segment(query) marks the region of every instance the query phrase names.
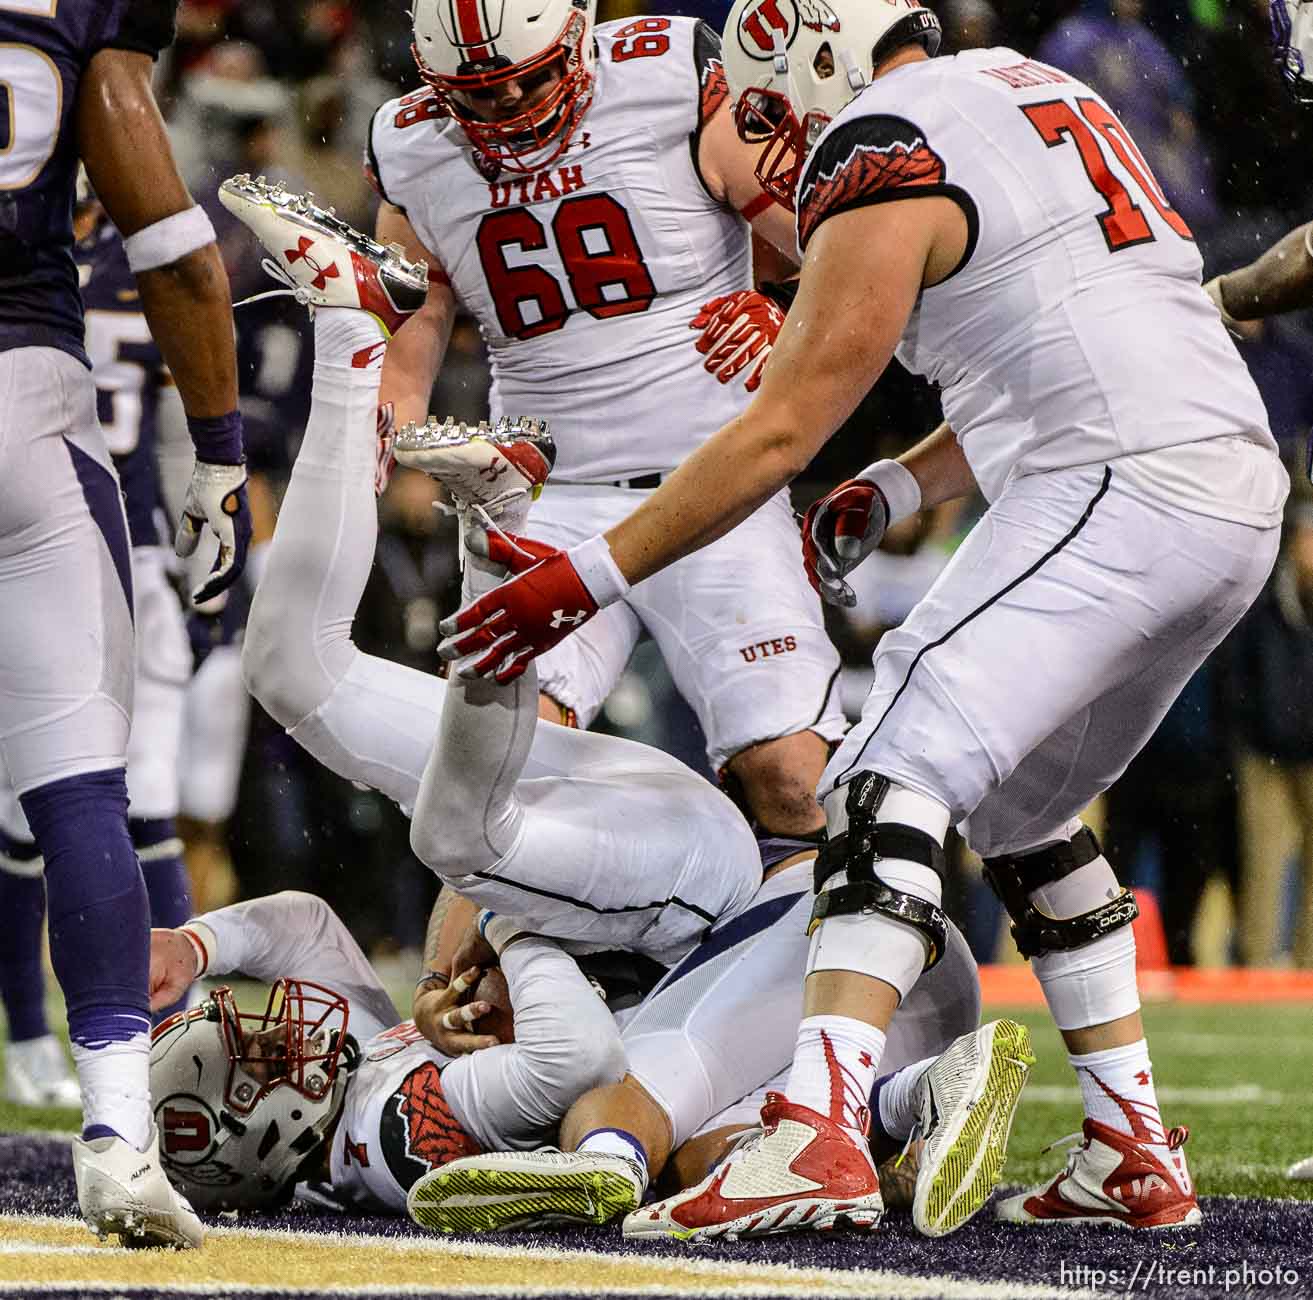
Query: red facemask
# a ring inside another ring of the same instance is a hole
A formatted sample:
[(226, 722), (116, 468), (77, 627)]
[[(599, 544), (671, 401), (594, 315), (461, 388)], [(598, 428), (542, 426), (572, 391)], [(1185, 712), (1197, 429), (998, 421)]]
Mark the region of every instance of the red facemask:
[(763, 191), (790, 211), (794, 210), (794, 198), (802, 167), (809, 151), (829, 123), (829, 116), (819, 112), (810, 112), (799, 122), (786, 95), (774, 90), (753, 88), (744, 92), (735, 106), (735, 123), (740, 139), (749, 144), (767, 143), (757, 162), (756, 177)]

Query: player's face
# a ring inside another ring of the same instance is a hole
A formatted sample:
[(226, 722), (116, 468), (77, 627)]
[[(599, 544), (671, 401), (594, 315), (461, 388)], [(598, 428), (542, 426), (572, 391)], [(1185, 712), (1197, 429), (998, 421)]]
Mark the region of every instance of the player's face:
[(564, 55), (560, 59), (521, 77), (513, 77), (486, 88), (460, 91), (456, 96), (471, 113), (483, 121), (492, 122), (506, 121), (524, 114), (548, 98), (561, 80), (564, 70)]

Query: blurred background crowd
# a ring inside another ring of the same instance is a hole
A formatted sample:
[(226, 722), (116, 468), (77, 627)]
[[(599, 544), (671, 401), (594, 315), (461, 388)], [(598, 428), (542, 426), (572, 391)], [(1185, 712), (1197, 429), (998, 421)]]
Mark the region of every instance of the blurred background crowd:
[[(1107, 848), (1127, 882), (1156, 891), (1173, 962), (1313, 965), (1313, 583), (1313, 497), (1302, 469), (1304, 441), (1313, 420), (1313, 318), (1297, 313), (1254, 327), (1240, 346), (1263, 392), (1275, 431), (1296, 471), (1284, 552), (1269, 589), (1236, 632), (1194, 679), (1149, 745), (1095, 813)], [(1288, 99), (1270, 59), (1266, 0), (929, 0), (944, 22), (947, 51), (1005, 43), (1072, 72), (1101, 91), (1122, 118), (1198, 239), (1208, 277), (1249, 261), (1288, 229), (1313, 217), (1313, 121)], [(354, 223), (372, 228), (374, 200), (358, 165), (371, 116), (378, 104), (415, 84), (404, 0), (182, 0), (177, 44), (160, 67), (162, 96), (184, 172), (219, 232), (236, 299), (268, 287), (253, 242), (213, 200), (218, 181), (235, 172), (261, 173), (315, 193)], [(306, 887), (327, 896), (377, 958), (418, 948), (435, 883), (408, 850), (406, 823), (386, 800), (328, 774), (252, 706), (235, 795), (211, 801), (187, 827), (199, 909), (278, 888)], [(437, 619), (454, 605), (458, 589), (451, 527), (433, 507), (429, 480), (401, 472), (384, 498), (378, 558), (355, 632), (363, 647), (433, 672)], [(309, 403), (309, 338), (303, 311), (274, 298), (238, 311), (244, 409), (252, 457), (273, 508), (294, 459)], [(979, 503), (910, 520), (863, 569), (859, 609), (831, 626), (845, 656), (845, 702), (858, 708), (873, 642), (910, 610), (982, 507)], [(897, 454), (938, 421), (937, 396), (895, 365), (850, 423), (795, 486), (799, 506), (880, 455)], [(598, 725), (663, 746), (704, 770), (701, 737), (653, 654), (641, 648)], [(475, 420), (485, 413), (487, 378), (478, 332), (468, 321), (458, 329), (432, 401), (434, 412)], [(982, 961), (1005, 953), (998, 910), (970, 862), (961, 860), (952, 904)], [(600, 20), (647, 12), (696, 14), (720, 28), (727, 5), (710, 0), (634, 5), (631, 0), (602, 0)], [(224, 619), (229, 633), (240, 626), (240, 601)]]

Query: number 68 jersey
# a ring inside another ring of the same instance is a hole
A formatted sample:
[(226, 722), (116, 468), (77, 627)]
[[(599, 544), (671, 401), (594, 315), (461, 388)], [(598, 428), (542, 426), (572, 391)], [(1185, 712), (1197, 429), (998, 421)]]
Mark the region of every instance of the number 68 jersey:
[(747, 404), (741, 383), (723, 385), (704, 369), (688, 325), (705, 301), (751, 286), (748, 225), (707, 191), (695, 163), (700, 129), (726, 96), (718, 40), (706, 25), (680, 18), (646, 18), (599, 25), (593, 99), (569, 147), (552, 165), (531, 176), (502, 171), (476, 153), (458, 125), (441, 115), (427, 90), (388, 102), (372, 123), (369, 162), (382, 197), (404, 210), (420, 241), (440, 264), (459, 299), (477, 319), (491, 355), (493, 415), (526, 413), (549, 420), (559, 450), (554, 482), (606, 482), (670, 469)]
[(1263, 528), (1278, 520), (1287, 488), (1260, 396), (1200, 282), (1201, 260), (1187, 224), (1171, 206), (1129, 134), (1096, 92), (1061, 71), (1000, 48), (906, 64), (874, 80), (832, 121), (807, 158), (797, 195), (799, 244), (804, 250), (822, 223), (837, 213), (880, 202), (934, 195), (950, 197), (965, 214), (969, 237), (961, 262), (945, 280), (923, 290), (896, 352), (903, 365), (941, 385), (944, 411), (988, 500), (996, 499), (1012, 476), (1118, 461), (1118, 476), (1165, 503)]

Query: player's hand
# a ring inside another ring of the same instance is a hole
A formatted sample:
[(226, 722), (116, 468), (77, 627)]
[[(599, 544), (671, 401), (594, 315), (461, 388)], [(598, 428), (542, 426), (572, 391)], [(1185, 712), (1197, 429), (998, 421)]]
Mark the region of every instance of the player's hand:
[(474, 965), (463, 970), (453, 961), (451, 981), (444, 987), (432, 986), (420, 992), (413, 1001), (412, 1012), (416, 1026), (428, 1042), (448, 1056), (458, 1056), (498, 1045), (499, 1040), (495, 1036), (474, 1032), (473, 1025), (492, 1010), (491, 1004), (481, 1000), (469, 1001), (470, 994), (477, 985), (482, 972), (480, 966)]
[(843, 578), (878, 547), (888, 526), (889, 510), (884, 495), (875, 484), (859, 478), (843, 483), (811, 506), (804, 517), (802, 533), (804, 564), (809, 581), (828, 604), (849, 608), (856, 604), (855, 594)]
[(689, 327), (702, 332), (696, 343), (697, 351), (707, 357), (703, 367), (717, 377), (722, 384), (728, 384), (746, 368), (750, 367), (745, 382), (746, 391), (753, 392), (759, 386), (762, 373), (785, 317), (779, 306), (769, 298), (753, 290), (745, 290), (714, 299), (703, 306)]
[(196, 948), (178, 929), (156, 929), (151, 930), (149, 985), (150, 1010), (156, 1011), (180, 1001), (184, 997), (194, 980), (197, 963)]
[(439, 656), (449, 661), (482, 654), (473, 664), (461, 670), (463, 676), (490, 676), (503, 685), (519, 677), (533, 658), (551, 648), (594, 615), (600, 607), (578, 573), (569, 553), (515, 535), (490, 531), (481, 535), (487, 557), (508, 568), (513, 578), (440, 622)]
[(219, 549), (208, 579), (192, 592), (192, 601), (198, 605), (224, 591), (238, 579), (245, 565), (252, 534), (252, 521), (247, 492), (247, 476), (244, 464), (221, 464), (199, 460), (195, 463), (175, 541), (175, 553), (180, 557), (188, 557), (197, 549), (203, 527), (208, 526), (218, 538)]

